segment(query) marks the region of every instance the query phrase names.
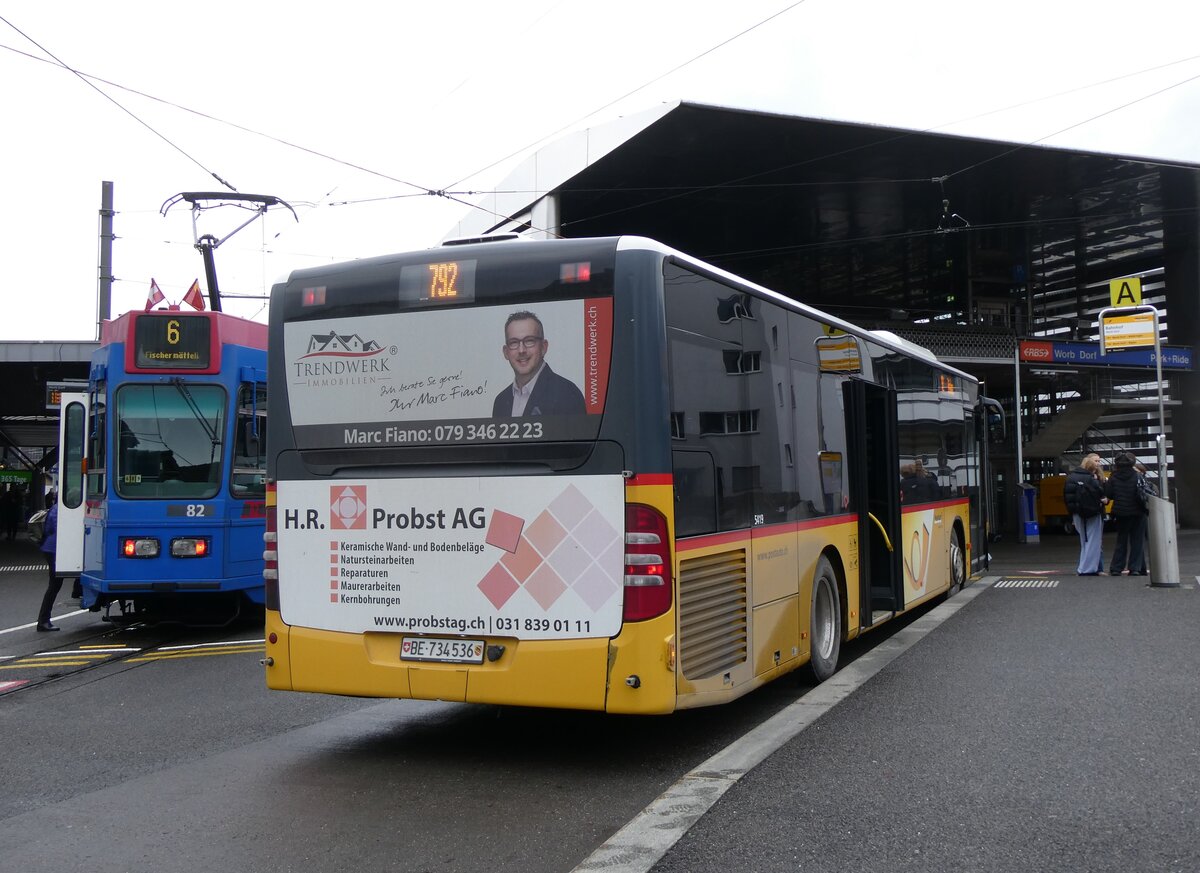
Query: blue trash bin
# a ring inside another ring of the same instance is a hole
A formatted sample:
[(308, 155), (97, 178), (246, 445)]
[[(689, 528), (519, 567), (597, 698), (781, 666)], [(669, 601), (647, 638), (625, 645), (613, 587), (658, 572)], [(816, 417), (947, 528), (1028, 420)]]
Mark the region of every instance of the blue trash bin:
[(1031, 542), (1035, 543), (1040, 541), (1040, 530), (1037, 518), (1037, 489), (1029, 483), (1020, 483), (1018, 514), (1018, 541), (1023, 542)]

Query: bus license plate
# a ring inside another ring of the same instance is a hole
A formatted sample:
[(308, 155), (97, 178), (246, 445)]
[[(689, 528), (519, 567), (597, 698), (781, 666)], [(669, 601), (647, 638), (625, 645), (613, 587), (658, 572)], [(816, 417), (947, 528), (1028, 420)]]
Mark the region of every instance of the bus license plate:
[(485, 646), (483, 640), (458, 640), (427, 638), (402, 638), (401, 659), (406, 660), (482, 664)]

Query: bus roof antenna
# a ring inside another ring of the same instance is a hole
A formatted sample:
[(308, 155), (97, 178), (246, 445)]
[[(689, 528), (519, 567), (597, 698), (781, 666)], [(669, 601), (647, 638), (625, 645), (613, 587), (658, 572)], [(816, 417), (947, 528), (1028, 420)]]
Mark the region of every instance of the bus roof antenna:
[[(273, 206), (281, 206), (289, 210), (298, 223), (298, 217), (290, 204), (272, 195), (258, 195), (233, 192), (182, 192), (167, 199), (160, 208), (160, 214), (164, 215), (177, 203), (186, 201), (191, 205), (194, 242), (195, 248), (202, 254), (209, 292), (210, 310), (217, 312), (222, 311), (214, 257), (215, 249), (238, 232), (262, 216)], [(199, 235), (197, 221), (199, 213), (207, 209), (229, 205), (251, 210), (256, 214), (220, 239), (210, 234)]]

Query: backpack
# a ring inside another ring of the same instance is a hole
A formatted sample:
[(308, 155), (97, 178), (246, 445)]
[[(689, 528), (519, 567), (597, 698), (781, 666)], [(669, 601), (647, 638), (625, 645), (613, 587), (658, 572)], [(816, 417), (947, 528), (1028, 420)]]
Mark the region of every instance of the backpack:
[(1089, 518), (1103, 514), (1103, 499), (1101, 491), (1080, 484), (1077, 495), (1079, 514), (1081, 518)]

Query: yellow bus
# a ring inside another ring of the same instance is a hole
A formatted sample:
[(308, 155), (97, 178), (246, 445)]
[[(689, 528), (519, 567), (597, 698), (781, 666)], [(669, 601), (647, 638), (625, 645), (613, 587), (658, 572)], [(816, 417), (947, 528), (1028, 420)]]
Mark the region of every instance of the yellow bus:
[(967, 583), (984, 540), (977, 380), (896, 337), (861, 329), (648, 239), (621, 237), (549, 241), (485, 240), (298, 271), (272, 289), (268, 370), (273, 409), (268, 428), (266, 681), (271, 689), (651, 714), (728, 701), (803, 665), (821, 681), (835, 672), (843, 642)]

